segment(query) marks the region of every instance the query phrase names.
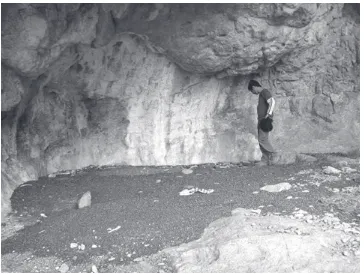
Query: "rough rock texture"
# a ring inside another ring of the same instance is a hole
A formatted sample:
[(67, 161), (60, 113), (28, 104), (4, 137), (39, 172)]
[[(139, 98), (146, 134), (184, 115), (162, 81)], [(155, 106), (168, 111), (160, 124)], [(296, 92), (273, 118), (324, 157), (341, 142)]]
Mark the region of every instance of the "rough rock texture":
[(321, 227), (285, 217), (277, 216), (255, 216), (246, 209), (237, 209), (232, 212), (233, 217), (222, 218), (210, 224), (205, 230), (200, 239), (175, 247), (168, 248), (162, 251), (172, 257), (174, 267), (176, 272), (189, 273), (228, 273), (260, 273), (313, 272), (317, 273), (326, 272), (359, 272), (359, 259), (352, 256), (348, 258), (343, 256), (340, 251), (341, 239), (347, 237), (343, 231), (338, 229), (326, 230)]
[(280, 152), (276, 163), (289, 163), (295, 160), (295, 153), (345, 152), (359, 148), (359, 15), (354, 4), (2, 4), (2, 208), (8, 208), (9, 196), (14, 188), (24, 181), (61, 170), (81, 168), (90, 165), (120, 164), (141, 165), (171, 165), (229, 161), (238, 162), (255, 162), (261, 157), (256, 137), (256, 109), (257, 97), (246, 91), (249, 79), (255, 78), (274, 93), (277, 102), (272, 141)]

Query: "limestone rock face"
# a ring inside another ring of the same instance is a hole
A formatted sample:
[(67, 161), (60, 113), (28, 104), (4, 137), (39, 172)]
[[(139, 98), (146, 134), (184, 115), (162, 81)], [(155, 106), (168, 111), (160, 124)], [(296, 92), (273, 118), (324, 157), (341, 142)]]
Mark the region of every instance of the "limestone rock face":
[[(359, 15), (354, 4), (241, 4), (3, 4), (2, 21), (2, 179), (2, 208), (9, 208), (9, 198), (14, 188), (22, 182), (65, 169), (76, 169), (91, 165), (123, 164), (128, 165), (181, 165), (211, 162), (257, 162), (261, 156), (256, 135), (256, 106), (258, 98), (247, 91), (249, 79), (255, 79), (272, 92), (276, 99), (272, 144), (284, 155), (291, 155), (294, 160), (296, 153), (345, 152), (359, 148)], [(287, 163), (282, 159), (277, 162)]]

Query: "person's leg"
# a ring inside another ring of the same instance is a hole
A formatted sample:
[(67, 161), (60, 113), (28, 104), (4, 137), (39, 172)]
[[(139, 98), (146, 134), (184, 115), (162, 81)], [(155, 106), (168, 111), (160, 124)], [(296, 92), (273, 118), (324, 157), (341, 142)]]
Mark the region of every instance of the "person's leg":
[(261, 160), (263, 165), (265, 163), (269, 165), (272, 164), (273, 158), (273, 154), (275, 151), (269, 140), (269, 132), (264, 132), (264, 131), (260, 129), (259, 124), (258, 127), (258, 139), (260, 147), (262, 154), (262, 158)]

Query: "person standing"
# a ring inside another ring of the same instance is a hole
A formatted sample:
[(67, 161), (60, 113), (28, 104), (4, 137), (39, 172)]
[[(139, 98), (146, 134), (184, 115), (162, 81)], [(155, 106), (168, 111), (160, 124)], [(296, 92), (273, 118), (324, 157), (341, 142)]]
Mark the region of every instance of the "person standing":
[(254, 94), (259, 96), (257, 108), (258, 122), (258, 139), (261, 151), (263, 155), (261, 161), (258, 165), (271, 165), (272, 163), (273, 155), (275, 151), (271, 144), (269, 140), (269, 132), (263, 131), (260, 126), (263, 119), (268, 118), (273, 118), (273, 113), (275, 104), (275, 100), (272, 95), (268, 90), (263, 88), (260, 83), (255, 80), (250, 80), (248, 86), (248, 90)]

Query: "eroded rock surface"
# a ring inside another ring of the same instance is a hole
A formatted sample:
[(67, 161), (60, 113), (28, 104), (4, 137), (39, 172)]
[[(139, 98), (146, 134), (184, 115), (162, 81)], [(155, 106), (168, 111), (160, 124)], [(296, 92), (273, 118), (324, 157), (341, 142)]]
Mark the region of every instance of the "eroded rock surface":
[(302, 272), (359, 272), (359, 258), (346, 251), (344, 256), (339, 249), (347, 236), (342, 229), (335, 229), (327, 230), (322, 226), (316, 225), (321, 221), (315, 221), (311, 224), (281, 216), (256, 216), (245, 209), (237, 209), (232, 212), (233, 216), (220, 219), (212, 223), (205, 230), (201, 238), (195, 241), (175, 247), (168, 248), (162, 251), (173, 258), (173, 265), (177, 272), (287, 272), (295, 271)]
[[(354, 4), (293, 4), (4, 4), (2, 16), (2, 162), (8, 161), (2, 167), (2, 204), (5, 209), (13, 189), (26, 180), (62, 170), (81, 168), (90, 165), (121, 164), (132, 165), (178, 165), (208, 162), (253, 162), (259, 160), (261, 155), (256, 137), (256, 98), (246, 90), (249, 79), (255, 78), (272, 91), (277, 100), (272, 138), (274, 144), (280, 152), (276, 163), (290, 163), (295, 161), (297, 153), (346, 152), (359, 148), (359, 15)], [(20, 169), (28, 175), (17, 178)]]

